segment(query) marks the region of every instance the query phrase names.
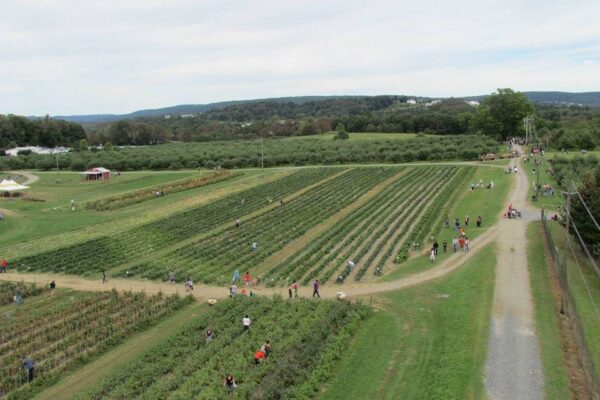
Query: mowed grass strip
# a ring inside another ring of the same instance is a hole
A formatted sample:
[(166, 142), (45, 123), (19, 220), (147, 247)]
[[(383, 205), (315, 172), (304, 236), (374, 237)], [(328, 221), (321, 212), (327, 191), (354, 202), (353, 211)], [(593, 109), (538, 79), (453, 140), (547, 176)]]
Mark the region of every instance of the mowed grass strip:
[(539, 340), (543, 364), (545, 394), (547, 399), (565, 399), (569, 398), (568, 378), (561, 349), (556, 309), (557, 305), (552, 292), (551, 279), (544, 239), (544, 234), (540, 222), (535, 222), (528, 225), (527, 236), (529, 245), (528, 250), (528, 262), (533, 298), (536, 329)]
[(364, 324), (335, 371), (330, 384), (326, 385), (319, 398), (325, 400), (347, 399), (352, 400), (375, 399), (476, 399), (485, 398), (483, 371), (487, 348), (490, 315), (493, 296), (496, 258), (494, 247), (489, 247), (473, 257), (459, 270), (443, 280), (374, 298), (373, 302), (382, 309)]

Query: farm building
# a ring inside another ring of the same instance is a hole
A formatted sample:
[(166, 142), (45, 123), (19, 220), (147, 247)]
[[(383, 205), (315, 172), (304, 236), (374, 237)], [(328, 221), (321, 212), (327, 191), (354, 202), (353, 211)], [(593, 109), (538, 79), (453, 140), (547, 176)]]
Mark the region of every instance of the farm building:
[(96, 167), (81, 173), (85, 178), (85, 179), (89, 181), (92, 180), (109, 180), (111, 177), (111, 171), (105, 168), (100, 167)]

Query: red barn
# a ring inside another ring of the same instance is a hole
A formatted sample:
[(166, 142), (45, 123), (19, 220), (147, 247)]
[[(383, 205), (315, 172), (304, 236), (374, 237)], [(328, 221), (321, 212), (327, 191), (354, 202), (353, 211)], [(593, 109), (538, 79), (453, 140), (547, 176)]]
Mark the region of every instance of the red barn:
[(81, 173), (83, 175), (84, 175), (86, 180), (109, 180), (111, 177), (111, 171), (105, 168), (100, 167), (96, 167)]

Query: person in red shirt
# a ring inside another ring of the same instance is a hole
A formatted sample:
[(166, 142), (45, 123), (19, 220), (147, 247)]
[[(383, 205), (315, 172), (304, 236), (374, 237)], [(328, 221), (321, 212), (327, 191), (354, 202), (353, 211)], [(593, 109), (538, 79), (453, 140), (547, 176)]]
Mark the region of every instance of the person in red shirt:
[(251, 279), (249, 272), (246, 272), (245, 276), (244, 277), (245, 285), (248, 286), (249, 286)]
[(6, 273), (7, 271), (7, 267), (8, 263), (7, 263), (6, 259), (2, 259), (0, 262), (0, 272), (2, 273)]
[(259, 365), (263, 360), (264, 362), (265, 356), (266, 356), (264, 352), (259, 350), (260, 351), (256, 351), (254, 355), (254, 361), (255, 365)]

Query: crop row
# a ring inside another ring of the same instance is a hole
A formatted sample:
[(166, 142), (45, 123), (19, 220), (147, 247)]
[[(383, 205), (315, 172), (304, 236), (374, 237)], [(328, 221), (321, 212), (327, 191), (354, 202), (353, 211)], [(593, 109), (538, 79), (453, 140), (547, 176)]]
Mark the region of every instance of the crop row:
[[(412, 170), (406, 175), (394, 182), (369, 202), (351, 214), (333, 228), (325, 233), (283, 262), (279, 265), (279, 276), (276, 282), (281, 282), (283, 278), (289, 278), (293, 276), (297, 278), (304, 276), (302, 283), (307, 285), (313, 278), (318, 278), (323, 282), (328, 281), (333, 274), (345, 265), (348, 260), (355, 262), (362, 270), (366, 270), (374, 259), (371, 259), (361, 265), (362, 258), (370, 252), (374, 258), (381, 252), (375, 250), (375, 242), (386, 243), (380, 239), (385, 231), (396, 232), (398, 224), (404, 223), (407, 216), (414, 210), (413, 203), (423, 205), (423, 198), (427, 192), (421, 189), (427, 185), (440, 184), (455, 167), (445, 167), (443, 168), (417, 168)], [(353, 271), (347, 266), (338, 277), (336, 281), (341, 282)]]
[[(351, 259), (356, 263), (355, 281), (361, 279), (378, 257), (379, 263), (374, 271), (383, 272), (382, 264), (390, 257), (390, 248), (394, 242), (399, 240), (405, 235), (406, 227), (412, 225), (422, 209), (428, 207), (429, 200), (437, 188), (444, 185), (451, 176), (456, 173), (456, 167), (443, 167), (438, 169), (426, 179), (419, 180), (416, 187), (406, 190), (409, 199), (397, 207), (390, 207), (393, 211), (387, 215), (376, 224), (371, 224), (368, 228), (361, 231), (357, 238), (345, 249), (344, 257)], [(353, 272), (349, 267), (345, 267), (335, 281), (341, 283)], [(342, 258), (326, 277), (330, 277), (332, 272), (337, 272), (343, 265)]]
[(334, 168), (311, 168), (301, 170), (275, 181), (231, 195), (210, 203), (109, 236), (105, 236), (16, 260), (14, 265), (21, 270), (39, 270), (80, 274), (112, 268), (134, 258), (149, 254), (160, 249), (199, 234), (265, 207), (269, 201), (285, 197), (307, 186), (320, 181), (340, 171)]
[[(274, 299), (239, 297), (216, 304), (213, 309), (199, 317), (179, 332), (147, 351), (141, 356), (94, 386), (75, 397), (79, 399), (134, 399), (138, 398), (205, 399), (243, 398), (248, 399), (302, 399), (312, 397), (319, 383), (326, 379), (334, 360), (344, 349), (350, 336), (367, 312), (365, 307), (343, 302), (320, 301), (316, 302), (304, 300), (284, 301), (278, 298)], [(262, 365), (254, 366), (253, 355), (267, 339), (272, 345), (272, 352)], [(232, 373), (238, 386), (233, 394), (228, 394), (223, 386), (224, 377)], [(244, 315), (249, 315), (252, 321), (249, 332), (243, 334), (241, 320)], [(211, 328), (215, 338), (208, 344), (201, 334)]]
[(388, 202), (397, 201), (402, 197), (402, 187), (410, 182), (419, 178), (428, 171), (424, 169), (408, 170), (405, 174), (385, 188), (379, 194), (364, 205), (360, 207), (330, 229), (283, 261), (274, 269), (277, 273), (274, 284), (281, 283), (284, 278), (288, 283), (291, 277), (299, 278), (311, 270), (305, 282), (309, 281), (311, 277), (319, 277), (322, 281), (324, 277), (318, 274), (334, 259), (339, 256), (338, 252), (346, 238), (359, 232), (366, 226), (374, 222), (375, 216), (380, 216), (389, 210)]
[[(86, 358), (99, 353), (116, 344), (133, 333), (155, 323), (168, 314), (190, 301), (190, 298), (182, 299), (176, 296), (165, 297), (161, 294), (154, 296), (146, 296), (142, 293), (131, 293), (119, 294), (115, 291), (98, 293), (73, 292), (61, 289), (55, 296), (38, 299), (30, 297), (19, 309), (14, 319), (3, 320), (3, 328), (0, 334), (0, 397), (5, 396), (9, 399), (22, 399), (31, 398), (34, 393), (53, 383), (67, 371)], [(24, 355), (35, 361), (36, 378), (32, 384), (27, 385), (22, 365)], [(40, 307), (44, 312), (40, 313)]]
[[(244, 221), (239, 228), (234, 227), (171, 253), (156, 261), (142, 264), (130, 270), (129, 274), (141, 274), (145, 277), (165, 279), (168, 269), (208, 282), (226, 283), (235, 269), (250, 270), (316, 225), (349, 205), (377, 184), (399, 172), (399, 168), (357, 168), (316, 187), (291, 201), (249, 221)], [(253, 242), (258, 243), (258, 248), (255, 252), (250, 248)]]
[(217, 173), (205, 174), (199, 176), (153, 186), (121, 194), (106, 197), (85, 203), (84, 206), (87, 209), (93, 209), (98, 211), (113, 210), (142, 202), (156, 198), (157, 191), (162, 196), (196, 188), (212, 184), (233, 178), (237, 175), (228, 171), (222, 171)]
[(27, 284), (19, 282), (18, 283), (12, 282), (0, 282), (0, 306), (11, 303), (14, 299), (14, 295), (18, 293), (25, 297), (33, 296), (41, 293), (44, 290), (32, 284)]
[(430, 206), (426, 208), (419, 222), (415, 224), (405, 240), (402, 244), (396, 256), (396, 262), (401, 263), (407, 260), (410, 248), (415, 244), (418, 249), (423, 245), (429, 233), (435, 230), (435, 223), (440, 221), (445, 217), (446, 203), (451, 199), (455, 199), (457, 192), (463, 189), (465, 185), (461, 185), (469, 175), (473, 173), (473, 169), (469, 168), (462, 168), (461, 173), (454, 177), (453, 181), (451, 182), (441, 191), (437, 195)]

